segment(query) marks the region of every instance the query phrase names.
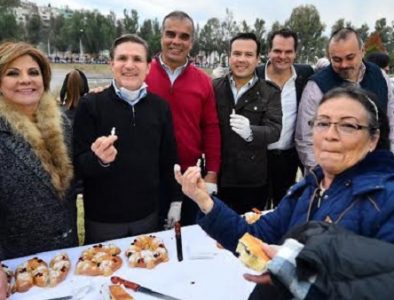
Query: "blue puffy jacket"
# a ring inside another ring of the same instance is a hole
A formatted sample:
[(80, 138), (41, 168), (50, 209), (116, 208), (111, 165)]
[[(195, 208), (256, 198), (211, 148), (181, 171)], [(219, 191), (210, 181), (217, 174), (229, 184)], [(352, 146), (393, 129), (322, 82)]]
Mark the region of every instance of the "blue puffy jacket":
[(394, 243), (394, 155), (386, 150), (377, 150), (369, 154), (361, 161), (351, 168), (336, 176), (330, 187), (326, 190), (319, 207), (313, 201), (315, 193), (323, 176), (321, 168), (317, 167), (301, 181), (290, 188), (287, 194), (281, 202), (278, 208), (262, 217), (255, 223), (250, 225), (243, 219), (218, 199), (214, 199), (214, 207), (208, 215), (199, 214), (198, 222), (205, 231), (229, 250), (234, 251), (239, 239), (244, 233), (248, 232), (270, 244), (278, 244), (286, 233), (292, 228), (312, 220), (336, 223), (345, 228), (358, 234)]

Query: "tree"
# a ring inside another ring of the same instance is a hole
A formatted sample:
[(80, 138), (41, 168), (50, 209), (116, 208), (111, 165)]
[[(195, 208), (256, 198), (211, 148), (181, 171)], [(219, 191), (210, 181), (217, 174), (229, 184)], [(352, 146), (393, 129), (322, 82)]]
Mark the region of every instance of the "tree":
[(101, 14), (100, 13), (97, 17), (99, 22), (99, 29), (102, 34), (99, 41), (99, 51), (101, 51), (105, 49), (109, 49), (111, 46), (113, 41), (117, 36), (116, 34), (115, 19), (110, 15), (105, 16)]
[(0, 7), (1, 9), (8, 8), (16, 7), (20, 6), (20, 1), (18, 0), (0, 0)]
[(393, 27), (387, 25), (386, 18), (382, 18), (375, 21), (375, 32), (378, 32), (380, 36), (381, 40), (388, 52), (390, 52), (394, 51), (394, 32)]
[(53, 21), (51, 28), (51, 42), (54, 47), (55, 47), (55, 52), (57, 51), (56, 50), (61, 51), (63, 52), (67, 50), (69, 43), (67, 37), (64, 33), (65, 19), (63, 15), (58, 15), (60, 16), (55, 17)]
[(387, 26), (386, 18), (382, 18), (375, 21), (375, 32), (378, 32), (380, 35), (381, 40), (383, 43), (387, 43), (389, 41), (389, 37), (391, 33), (392, 35), (393, 30), (391, 27)]
[(198, 23), (197, 24), (195, 30), (193, 44), (192, 48), (190, 52), (190, 55), (193, 57), (197, 55), (200, 51), (200, 44), (199, 40), (200, 32), (200, 27)]
[(343, 18), (339, 19), (338, 19), (331, 28), (331, 31), (330, 36), (336, 31), (342, 28), (349, 27), (353, 28), (353, 26), (350, 21), (347, 21), (345, 24), (345, 19)]
[(42, 23), (41, 19), (39, 15), (35, 13), (28, 17), (25, 28), (26, 28), (26, 34), (27, 34), (26, 38), (28, 42), (34, 45), (36, 45), (41, 41), (42, 27)]
[(210, 54), (215, 51), (219, 51), (218, 43), (217, 41), (221, 38), (220, 33), (220, 20), (217, 18), (210, 18), (207, 22), (203, 27), (199, 35), (199, 43), (201, 51), (205, 52), (206, 56)]
[(7, 28), (7, 30), (0, 30), (0, 41), (7, 40), (13, 40), (20, 39), (21, 37), (21, 28), (17, 23), (15, 16), (9, 9), (3, 8), (5, 9), (0, 9), (0, 28)]
[(78, 11), (74, 11), (71, 17), (66, 19), (64, 25), (61, 30), (63, 39), (67, 42), (66, 47), (63, 51), (69, 50), (77, 54), (80, 50), (80, 39), (83, 39), (83, 34), (85, 25), (84, 24), (84, 16), (82, 12)]
[(222, 23), (221, 24), (221, 39), (217, 40), (218, 44), (218, 51), (219, 55), (230, 52), (229, 51), (229, 43), (232, 37), (236, 35), (239, 31), (239, 27), (234, 19), (234, 16), (232, 12), (227, 8), (226, 9), (226, 15)]
[(276, 21), (271, 25), (271, 29), (269, 34), (270, 34), (275, 31), (279, 30), (285, 26), (283, 25), (278, 21)]
[(392, 71), (392, 68), (394, 64), (394, 52), (390, 52), (392, 53), (388, 56), (390, 56), (390, 61), (389, 65)]
[(131, 9), (131, 17), (128, 13), (126, 9), (125, 8), (123, 12), (124, 16), (123, 24), (124, 30), (127, 33), (137, 34), (139, 27), (139, 18), (138, 13), (135, 9)]
[[(391, 30), (392, 28), (390, 35), (389, 33), (389, 38), (387, 43), (386, 46), (387, 51), (393, 54), (390, 56), (394, 56), (394, 20), (392, 23)], [(391, 65), (393, 65), (394, 63), (393, 59), (392, 61), (391, 59)]]
[(116, 36), (118, 37), (122, 35), (125, 31), (123, 23), (121, 20), (117, 20), (116, 23)]
[(261, 46), (260, 53), (265, 54), (267, 51), (267, 46), (264, 38), (265, 30), (265, 22), (263, 19), (257, 18), (256, 19), (254, 23), (254, 27), (253, 31), (255, 34), (258, 40), (260, 40)]
[(365, 23), (361, 25), (362, 26), (356, 29), (356, 30), (358, 33), (362, 41), (365, 43), (368, 37), (369, 33), (368, 34), (369, 30), (369, 26)]
[(252, 31), (250, 27), (244, 19), (241, 23), (240, 27), (240, 31), (243, 32), (250, 32)]
[(153, 24), (153, 36), (148, 40), (152, 56), (160, 52), (161, 50), (161, 36), (160, 23), (156, 17), (152, 22)]
[(150, 50), (150, 55), (154, 55), (160, 51), (160, 26), (158, 21), (156, 17), (154, 20), (149, 19), (145, 20), (140, 28), (139, 35), (148, 43)]
[(311, 5), (302, 5), (293, 9), (290, 18), (285, 22), (285, 26), (296, 32), (297, 32), (299, 40), (298, 55), (298, 61), (308, 63), (315, 60), (317, 57), (321, 57), (325, 54), (326, 39), (322, 35), (325, 25), (321, 23), (319, 14), (315, 6)]
[(367, 56), (370, 53), (379, 51), (382, 52), (386, 52), (386, 50), (382, 42), (379, 32), (376, 31), (370, 35), (365, 44), (365, 51)]
[[(98, 54), (101, 50), (110, 48), (111, 44), (115, 37), (116, 32), (115, 29), (115, 25), (111, 16), (111, 15), (104, 16), (96, 10), (92, 12), (86, 12), (83, 16), (81, 29), (83, 30), (81, 38), (84, 46), (85, 46), (85, 52)], [(98, 31), (101, 34), (97, 34)]]
[(263, 38), (265, 31), (265, 21), (262, 19), (256, 18), (254, 25), (254, 27), (253, 31), (256, 35), (258, 39), (263, 39)]

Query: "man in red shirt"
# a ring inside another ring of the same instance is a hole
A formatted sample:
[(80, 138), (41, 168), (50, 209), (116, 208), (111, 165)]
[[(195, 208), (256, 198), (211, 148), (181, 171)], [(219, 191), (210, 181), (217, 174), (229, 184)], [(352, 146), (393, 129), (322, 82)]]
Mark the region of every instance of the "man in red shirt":
[[(152, 62), (150, 71), (146, 79), (149, 91), (153, 92), (168, 101), (172, 113), (179, 158), (182, 172), (188, 167), (196, 164), (198, 159), (205, 153), (205, 164), (207, 173), (205, 179), (209, 192), (217, 192), (216, 180), (220, 165), (220, 133), (211, 78), (205, 73), (192, 64), (188, 56), (193, 45), (194, 33), (194, 23), (190, 16), (180, 11), (173, 11), (164, 18), (162, 25), (161, 47), (163, 51), (156, 56)], [(182, 216), (181, 220), (183, 225), (194, 224), (197, 208), (192, 201), (184, 201), (182, 205)], [(181, 202), (172, 202), (167, 217), (168, 221), (167, 225), (172, 226), (174, 222), (180, 220)]]

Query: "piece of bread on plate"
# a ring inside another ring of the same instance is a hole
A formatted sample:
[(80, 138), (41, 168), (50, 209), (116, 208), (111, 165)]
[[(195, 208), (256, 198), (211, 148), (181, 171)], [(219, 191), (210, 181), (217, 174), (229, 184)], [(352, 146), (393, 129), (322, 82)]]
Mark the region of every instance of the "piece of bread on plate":
[(34, 284), (40, 287), (45, 287), (48, 285), (49, 281), (49, 269), (47, 263), (41, 259), (37, 257), (28, 260), (27, 265), (28, 263), (28, 269), (31, 273), (33, 277), (33, 280)]
[(119, 285), (110, 285), (109, 288), (110, 299), (113, 300), (133, 300), (134, 298), (130, 295)]
[(14, 291), (22, 293), (28, 291), (34, 285), (32, 273), (28, 271), (28, 266), (27, 262), (24, 262), (24, 263), (18, 266), (15, 272), (15, 282)]
[(239, 258), (247, 267), (259, 272), (264, 272), (267, 266), (267, 263), (270, 259), (265, 253), (262, 248), (263, 242), (255, 237), (248, 233), (245, 233), (239, 240), (236, 251), (239, 255)]
[(71, 265), (71, 263), (67, 253), (61, 253), (57, 255), (50, 261), (49, 268), (49, 274), (50, 286), (53, 287), (60, 283), (61, 282), (65, 279), (70, 269)]

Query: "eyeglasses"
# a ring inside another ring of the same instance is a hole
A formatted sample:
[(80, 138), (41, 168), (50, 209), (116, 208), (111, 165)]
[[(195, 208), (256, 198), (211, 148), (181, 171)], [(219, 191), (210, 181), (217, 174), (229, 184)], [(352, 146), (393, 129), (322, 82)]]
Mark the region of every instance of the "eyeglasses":
[(362, 125), (348, 121), (331, 122), (327, 120), (312, 120), (307, 123), (313, 128), (313, 129), (319, 132), (323, 132), (327, 131), (333, 124), (335, 126), (338, 132), (338, 133), (343, 134), (349, 135), (354, 133), (360, 130), (368, 130), (372, 129), (372, 128), (368, 126)]

